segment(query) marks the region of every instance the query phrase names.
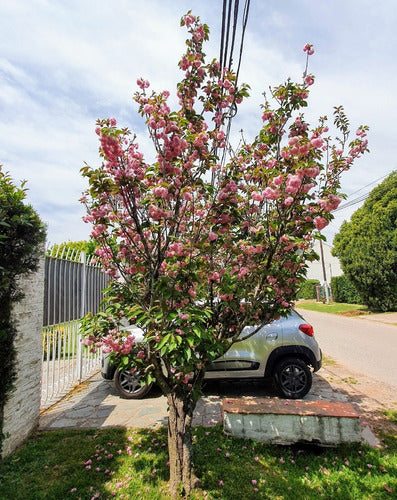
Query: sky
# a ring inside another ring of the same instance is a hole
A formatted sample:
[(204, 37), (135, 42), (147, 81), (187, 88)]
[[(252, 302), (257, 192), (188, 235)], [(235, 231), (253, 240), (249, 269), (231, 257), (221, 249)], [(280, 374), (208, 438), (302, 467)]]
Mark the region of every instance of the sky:
[[(219, 55), (222, 8), (221, 0), (19, 0), (0, 0), (0, 163), (16, 183), (27, 180), (28, 199), (47, 226), (47, 240), (49, 244), (88, 239), (91, 228), (81, 221), (85, 211), (78, 200), (87, 185), (79, 170), (87, 163), (93, 167), (100, 165), (95, 123), (98, 118), (115, 117), (121, 126), (127, 126), (136, 133), (142, 151), (150, 157), (151, 151), (145, 132), (145, 125), (131, 97), (137, 89), (136, 80), (141, 77), (149, 80), (152, 88), (158, 91), (166, 89), (173, 95), (181, 73), (176, 64), (184, 51), (185, 30), (179, 26), (180, 17), (190, 10), (211, 28), (210, 41), (204, 49), (209, 60)], [(311, 57), (309, 71), (315, 74), (316, 82), (312, 89), (306, 117), (312, 123), (326, 114), (330, 119), (335, 105), (343, 105), (350, 122), (353, 136), (358, 125), (365, 124), (371, 128), (368, 136), (370, 153), (358, 161), (342, 178), (342, 190), (347, 196), (346, 204), (368, 193), (391, 172), (397, 168), (395, 156), (395, 137), (397, 66), (397, 12), (395, 1), (351, 0), (251, 0), (239, 80), (251, 85), (251, 97), (240, 107), (233, 124), (232, 141), (237, 139), (239, 130), (243, 128), (246, 139), (253, 138), (260, 129), (260, 106), (263, 91), (290, 78), (300, 80), (306, 60), (302, 48), (307, 43), (314, 44), (315, 54)], [(323, 232), (330, 243), (342, 224), (361, 204), (356, 204), (335, 212), (335, 219)]]

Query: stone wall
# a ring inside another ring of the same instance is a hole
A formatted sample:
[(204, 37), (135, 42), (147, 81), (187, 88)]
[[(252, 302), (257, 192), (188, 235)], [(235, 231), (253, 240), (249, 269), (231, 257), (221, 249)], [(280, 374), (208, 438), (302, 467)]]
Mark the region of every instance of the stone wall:
[(14, 388), (4, 409), (4, 433), (7, 437), (3, 444), (2, 454), (5, 456), (10, 453), (23, 442), (34, 429), (38, 426), (40, 410), (42, 367), (42, 350), (41, 343), (43, 314), (44, 280), (44, 258), (43, 256), (38, 272), (30, 274), (21, 281), (21, 287), (25, 296), (14, 308), (13, 313), (17, 326), (18, 333), (15, 345), (17, 353), (17, 377)]

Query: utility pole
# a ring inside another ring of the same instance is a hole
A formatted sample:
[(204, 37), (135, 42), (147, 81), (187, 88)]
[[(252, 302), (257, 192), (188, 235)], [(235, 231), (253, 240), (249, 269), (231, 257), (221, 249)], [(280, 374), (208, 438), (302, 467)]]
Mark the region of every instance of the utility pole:
[(325, 290), (325, 295), (326, 303), (329, 304), (330, 300), (329, 292), (329, 288), (327, 282), (326, 270), (325, 266), (324, 255), (323, 249), (322, 240), (320, 240), (320, 255), (322, 267), (323, 274), (323, 278)]

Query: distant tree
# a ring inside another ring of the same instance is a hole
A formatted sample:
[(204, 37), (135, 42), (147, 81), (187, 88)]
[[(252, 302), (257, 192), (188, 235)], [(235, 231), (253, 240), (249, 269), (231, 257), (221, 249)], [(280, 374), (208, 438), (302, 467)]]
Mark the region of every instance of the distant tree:
[(55, 244), (47, 250), (47, 255), (54, 257), (66, 258), (71, 255), (78, 256), (80, 252), (85, 252), (86, 255), (91, 256), (95, 254), (96, 243), (92, 240), (87, 241), (85, 240), (81, 240), (79, 241), (69, 241), (58, 244)]
[(333, 253), (340, 259), (342, 268), (346, 276), (353, 284), (368, 307), (377, 310), (385, 311), (397, 309), (397, 171), (394, 171), (379, 185), (373, 190), (363, 206), (352, 215), (350, 222), (344, 222), (339, 232), (334, 239), (334, 248)]

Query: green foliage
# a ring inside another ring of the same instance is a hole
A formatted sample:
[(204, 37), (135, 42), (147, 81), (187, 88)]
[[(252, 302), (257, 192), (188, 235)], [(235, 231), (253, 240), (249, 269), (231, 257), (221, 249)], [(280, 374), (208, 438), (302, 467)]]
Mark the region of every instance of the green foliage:
[(0, 452), (2, 441), (4, 437), (2, 432), (3, 420), (3, 412), (7, 397), (12, 388), (15, 377), (15, 354), (14, 341), (16, 334), (16, 330), (11, 318), (12, 305), (23, 297), (18, 286), (17, 278), (37, 268), (41, 245), (45, 238), (45, 228), (34, 209), (29, 205), (25, 205), (26, 190), (23, 182), (19, 188), (14, 185), (10, 176), (3, 172), (0, 164), (0, 302), (1, 306), (0, 311)]
[(339, 303), (360, 304), (363, 302), (355, 287), (351, 281), (344, 275), (332, 277), (331, 282), (331, 287), (334, 301)]
[(76, 343), (77, 341), (77, 331), (79, 326), (79, 321), (72, 321), (63, 323), (55, 325), (51, 325), (43, 328), (42, 342), (43, 360), (48, 361), (54, 359), (68, 358), (68, 357), (76, 355), (77, 349)]
[(47, 251), (47, 255), (53, 257), (62, 258), (70, 260), (71, 257), (73, 261), (73, 256), (77, 257), (76, 260), (79, 260), (79, 256), (82, 251), (88, 256), (93, 256), (96, 246), (95, 242), (92, 240), (87, 241), (83, 240), (73, 242), (70, 241), (52, 245)]
[(363, 206), (352, 215), (350, 223), (345, 221), (334, 240), (334, 255), (339, 257), (343, 271), (346, 276), (356, 288), (364, 303), (371, 309), (385, 311), (397, 310), (397, 171), (394, 171), (379, 185), (373, 190)]
[(303, 282), (303, 283), (297, 295), (297, 299), (303, 299), (308, 300), (317, 298), (316, 290), (316, 286), (321, 284), (318, 280), (312, 279), (308, 279)]

